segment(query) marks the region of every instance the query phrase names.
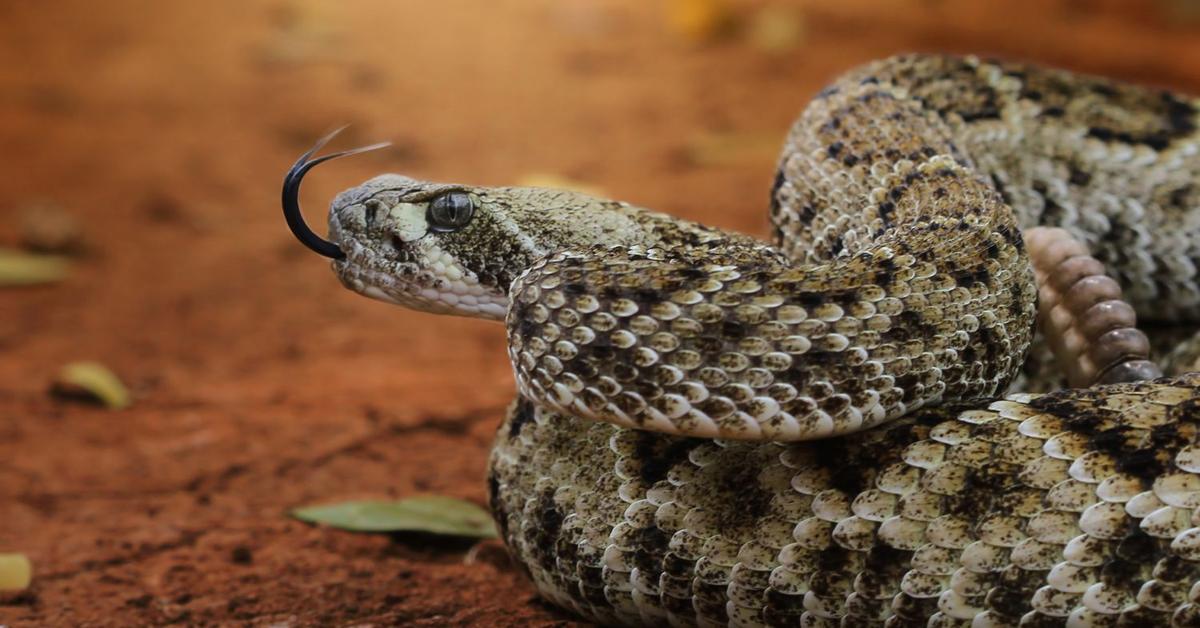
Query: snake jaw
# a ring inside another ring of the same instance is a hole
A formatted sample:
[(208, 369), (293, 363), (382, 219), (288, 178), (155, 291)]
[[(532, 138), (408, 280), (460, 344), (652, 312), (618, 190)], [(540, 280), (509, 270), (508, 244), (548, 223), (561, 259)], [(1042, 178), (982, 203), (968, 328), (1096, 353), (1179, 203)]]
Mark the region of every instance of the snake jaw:
[(369, 298), (423, 312), (502, 320), (508, 307), (507, 299), (494, 297), (484, 294), (473, 294), (468, 290), (448, 290), (446, 278), (433, 275), (413, 264), (404, 265), (392, 270), (379, 270), (375, 267), (384, 265), (363, 261), (370, 257), (362, 256), (362, 248), (354, 250), (361, 255), (357, 259), (354, 253), (349, 253), (345, 259), (335, 261), (333, 265), (335, 273), (343, 285), (353, 291)]

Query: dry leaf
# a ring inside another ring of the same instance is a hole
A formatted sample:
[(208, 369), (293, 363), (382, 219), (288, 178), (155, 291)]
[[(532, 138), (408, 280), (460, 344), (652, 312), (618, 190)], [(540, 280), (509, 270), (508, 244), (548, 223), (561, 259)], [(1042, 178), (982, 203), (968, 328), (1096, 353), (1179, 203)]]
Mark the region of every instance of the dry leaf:
[(296, 65), (332, 58), (338, 54), (338, 42), (343, 36), (342, 25), (335, 15), (330, 13), (319, 0), (293, 0), (276, 5), (273, 16), (274, 28), (269, 31), (269, 35), (254, 49), (255, 59), (264, 67)]
[(110, 409), (121, 409), (130, 405), (131, 399), (127, 389), (116, 375), (106, 367), (96, 362), (75, 362), (64, 366), (52, 387), (52, 393), (63, 398), (85, 398), (98, 401)]
[(781, 6), (767, 6), (756, 12), (749, 25), (748, 40), (753, 47), (768, 53), (783, 53), (793, 50), (803, 43), (805, 33), (803, 17), (799, 11), (793, 8)]
[(395, 501), (353, 501), (330, 505), (298, 508), (291, 512), (292, 516), (303, 521), (322, 524), (346, 530), (362, 532), (422, 532), (444, 535), (478, 538), (491, 538), (497, 535), (490, 513), (470, 502), (443, 496), (418, 496)]
[(23, 286), (50, 283), (63, 280), (69, 274), (70, 264), (65, 258), (58, 256), (22, 253), (15, 251), (0, 249), (0, 286)]
[(708, 133), (695, 136), (688, 142), (684, 152), (686, 159), (692, 164), (705, 166), (764, 161), (772, 161), (778, 153), (783, 132), (771, 134), (761, 133)]
[(728, 33), (733, 23), (733, 13), (727, 0), (668, 0), (666, 12), (667, 23), (671, 30), (688, 41), (694, 43), (705, 43), (715, 40)]
[(27, 557), (21, 554), (6, 554), (0, 553), (0, 590), (20, 590), (28, 587), (32, 577), (32, 568), (31, 563)]

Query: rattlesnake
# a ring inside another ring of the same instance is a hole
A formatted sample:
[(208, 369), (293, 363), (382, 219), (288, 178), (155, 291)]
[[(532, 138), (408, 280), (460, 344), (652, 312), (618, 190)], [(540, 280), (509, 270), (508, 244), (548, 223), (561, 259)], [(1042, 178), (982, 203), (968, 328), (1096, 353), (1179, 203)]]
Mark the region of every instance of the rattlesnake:
[[(361, 294), (421, 310), (505, 320), (519, 395), (496, 437), (488, 477), (491, 507), (505, 542), (545, 599), (605, 624), (798, 625), (1200, 625), (1200, 373), (1045, 394), (1004, 394), (1032, 343), (1038, 290), (1022, 236), (1036, 225), (1060, 226), (1095, 258), (1060, 267), (1081, 275), (1103, 263), (1143, 321), (1193, 324), (1200, 319), (1200, 142), (1196, 99), (1035, 66), (914, 54), (852, 70), (816, 96), (786, 140), (770, 199), (775, 245), (572, 191), (429, 183), (395, 175), (375, 177), (332, 201), (329, 243), (305, 228), (295, 199), (303, 173), (324, 159), (298, 161), (284, 184), (285, 213), (298, 238), (328, 257), (342, 283)], [(1066, 329), (1086, 328), (1095, 298), (1075, 309), (1082, 320), (1047, 327), (1051, 346)], [(1044, 300), (1053, 298), (1053, 272), (1041, 270)], [(1151, 373), (1136, 364), (1114, 379), (1138, 379)]]

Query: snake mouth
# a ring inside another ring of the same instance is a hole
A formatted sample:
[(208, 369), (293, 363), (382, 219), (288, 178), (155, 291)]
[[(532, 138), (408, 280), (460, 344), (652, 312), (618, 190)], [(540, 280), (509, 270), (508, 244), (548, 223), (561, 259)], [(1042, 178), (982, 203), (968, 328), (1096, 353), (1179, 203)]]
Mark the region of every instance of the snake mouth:
[(363, 241), (356, 237), (352, 229), (343, 226), (336, 210), (330, 212), (329, 225), (330, 237), (334, 240), (330, 244), (338, 249), (340, 256), (333, 259), (332, 267), (337, 277), (346, 288), (368, 297), (390, 303), (410, 307), (415, 306), (411, 295), (419, 294), (421, 282), (430, 278), (422, 277), (418, 263), (397, 260), (373, 249), (370, 239)]
[(345, 225), (336, 207), (330, 214), (330, 234), (344, 255), (334, 260), (332, 266), (337, 278), (347, 289), (369, 298), (423, 312), (499, 320), (504, 318), (508, 304), (505, 295), (492, 293), (460, 272), (453, 275), (446, 273), (451, 261), (434, 243), (426, 241), (414, 248), (401, 251), (385, 240), (358, 232), (353, 225)]
[(283, 184), (281, 198), (284, 216), (289, 228), (300, 242), (318, 254), (337, 260), (345, 259), (345, 252), (336, 244), (320, 237), (310, 229), (304, 220), (299, 202), (299, 191), (303, 178), (307, 172), (320, 163), (341, 157), (367, 152), (388, 146), (390, 142), (383, 142), (338, 152), (312, 159), (313, 155), (347, 127), (343, 126), (322, 137), (296, 161), (286, 174)]

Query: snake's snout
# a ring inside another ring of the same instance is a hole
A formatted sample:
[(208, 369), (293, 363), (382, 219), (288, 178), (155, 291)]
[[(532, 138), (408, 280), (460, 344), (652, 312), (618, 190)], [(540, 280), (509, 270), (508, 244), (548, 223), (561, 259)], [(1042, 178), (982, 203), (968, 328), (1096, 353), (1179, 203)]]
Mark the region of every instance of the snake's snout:
[(341, 127), (321, 138), (295, 162), (286, 174), (282, 189), (282, 205), (285, 218), (290, 229), (300, 242), (320, 255), (334, 259), (345, 259), (345, 254), (338, 245), (319, 236), (310, 229), (304, 220), (298, 198), (301, 183), (305, 174), (318, 164), (340, 157), (357, 154), (385, 147), (391, 143), (384, 142), (338, 152), (312, 159), (312, 155), (323, 147), (346, 127)]

